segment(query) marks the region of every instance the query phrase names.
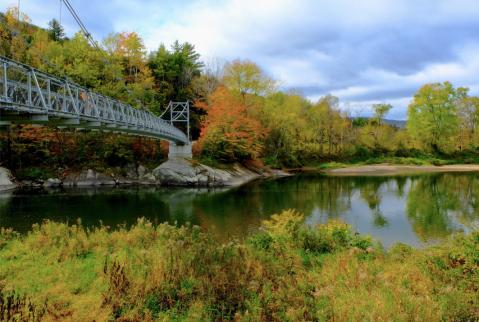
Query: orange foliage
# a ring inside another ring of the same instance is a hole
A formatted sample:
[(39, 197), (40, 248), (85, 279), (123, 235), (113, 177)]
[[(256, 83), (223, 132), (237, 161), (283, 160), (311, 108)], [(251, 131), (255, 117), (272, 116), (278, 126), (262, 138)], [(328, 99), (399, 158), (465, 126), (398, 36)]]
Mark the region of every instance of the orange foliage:
[(247, 109), (242, 102), (233, 96), (228, 89), (221, 87), (212, 95), (212, 105), (209, 109), (204, 102), (195, 102), (197, 107), (207, 110), (207, 115), (202, 125), (201, 135), (196, 148), (202, 151), (202, 153), (213, 159), (225, 161), (232, 161), (256, 158), (258, 157), (262, 148), (261, 142), (265, 137), (266, 133), (265, 129), (260, 122), (248, 116)]

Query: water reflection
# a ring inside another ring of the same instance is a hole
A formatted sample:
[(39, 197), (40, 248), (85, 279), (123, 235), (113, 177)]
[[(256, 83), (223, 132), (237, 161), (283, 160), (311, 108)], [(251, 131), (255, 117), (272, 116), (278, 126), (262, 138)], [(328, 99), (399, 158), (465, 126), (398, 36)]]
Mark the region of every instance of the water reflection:
[(315, 172), (306, 172), (294, 177), (252, 182), (239, 188), (204, 188), (120, 187), (72, 188), (40, 190), (22, 190), (0, 193), (0, 227), (13, 227), (24, 234), (33, 224), (48, 219), (72, 222), (79, 218), (88, 225), (99, 225), (99, 220), (112, 227), (125, 223), (129, 226), (139, 217), (145, 216), (151, 220), (196, 224), (214, 231), (224, 236), (236, 235), (241, 238), (257, 230), (262, 220), (285, 209), (294, 208), (305, 215), (305, 223), (325, 223), (328, 219), (338, 217), (357, 226), (361, 233), (371, 233), (373, 237), (379, 237), (386, 247), (397, 240), (415, 246), (421, 245), (421, 238), (430, 243), (436, 243), (452, 232), (464, 229), (461, 218), (471, 221), (479, 221), (479, 173), (456, 173), (420, 174), (389, 177), (328, 177)]

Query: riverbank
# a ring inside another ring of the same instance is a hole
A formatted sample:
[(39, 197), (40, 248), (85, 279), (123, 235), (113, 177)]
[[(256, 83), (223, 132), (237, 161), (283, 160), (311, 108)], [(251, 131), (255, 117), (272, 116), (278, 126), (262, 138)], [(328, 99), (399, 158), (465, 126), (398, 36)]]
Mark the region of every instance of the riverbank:
[(180, 320), (288, 321), (309, 320), (323, 321), (370, 320), (473, 320), (479, 318), (479, 300), (477, 285), (479, 266), (479, 230), (473, 230), (470, 235), (456, 234), (443, 245), (417, 249), (398, 243), (385, 252), (370, 237), (355, 234), (347, 224), (330, 220), (327, 226), (303, 227), (302, 218), (290, 210), (262, 224), (266, 231), (247, 238), (243, 243), (233, 239), (226, 243), (218, 242), (209, 233), (189, 224), (179, 227), (153, 223), (140, 218), (132, 229), (125, 227), (112, 232), (107, 226), (87, 231), (80, 222), (72, 226), (51, 222), (36, 226), (29, 235), (18, 235), (9, 230), (2, 230), (0, 237), (0, 319), (36, 317), (38, 321), (62, 320), (77, 321), (123, 321)]
[(379, 164), (377, 165), (372, 165), (356, 166), (334, 169), (323, 169), (322, 171), (331, 175), (342, 176), (377, 176), (392, 175), (416, 173), (439, 172), (462, 172), (479, 171), (479, 165), (466, 165), (462, 164), (458, 165), (430, 166), (393, 165), (387, 164)]
[[(127, 184), (150, 185), (193, 186), (206, 186), (210, 187), (225, 186), (238, 186), (250, 181), (260, 178), (287, 176), (291, 175), (285, 172), (247, 162), (232, 164), (227, 169), (217, 169), (204, 165), (193, 159), (174, 157), (161, 164), (152, 170), (147, 166), (130, 163), (123, 167), (109, 168), (107, 172), (102, 173), (91, 169), (80, 171), (70, 170), (66, 167), (57, 170), (54, 178), (45, 179), (41, 177), (31, 180), (16, 181), (10, 170), (0, 167), (0, 191), (9, 190), (17, 188), (39, 188), (43, 187), (48, 188), (63, 186), (68, 187), (82, 186), (119, 185)], [(39, 168), (37, 173), (43, 173)]]

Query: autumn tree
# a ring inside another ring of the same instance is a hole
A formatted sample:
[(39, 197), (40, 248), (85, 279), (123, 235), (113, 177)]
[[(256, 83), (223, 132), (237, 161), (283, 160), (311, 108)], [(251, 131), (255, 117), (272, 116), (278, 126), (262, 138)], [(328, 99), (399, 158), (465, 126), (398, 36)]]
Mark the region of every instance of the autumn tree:
[(467, 97), (457, 102), (457, 114), (459, 118), (459, 146), (462, 151), (464, 146), (470, 146), (472, 149), (478, 142), (476, 141), (477, 133), (476, 128), (479, 124), (479, 97)]
[(264, 101), (261, 108), (254, 108), (255, 113), (251, 113), (255, 118), (260, 120), (268, 130), (268, 134), (265, 141), (266, 150), (269, 155), (275, 158), (281, 157), (288, 163), (296, 163), (292, 155), (302, 148), (301, 145), (306, 135), (306, 124), (305, 120), (301, 115), (304, 107), (302, 103), (302, 98), (297, 95), (289, 95), (279, 91), (268, 96)]
[[(24, 43), (17, 37), (13, 36), (11, 32), (2, 24), (0, 27), (0, 55), (6, 56), (18, 61), (21, 61), (21, 57), (22, 53), (26, 54), (26, 47)], [(21, 13), (18, 7), (14, 6), (9, 6), (6, 10), (3, 16), (3, 20), (12, 28), (22, 36), (22, 37), (27, 38), (28, 34), (28, 26), (31, 20), (25, 13)]]
[(197, 143), (203, 154), (208, 157), (216, 161), (229, 162), (238, 160), (253, 159), (258, 158), (262, 149), (261, 143), (265, 136), (265, 131), (260, 122), (247, 116), (247, 109), (227, 88), (221, 87), (212, 95), (212, 104), (210, 109), (205, 102), (198, 102), (195, 104), (207, 110), (207, 111), (200, 138)]
[(389, 104), (379, 103), (381, 104), (373, 104), (371, 107), (373, 114), (369, 121), (367, 126), (365, 126), (363, 132), (369, 134), (373, 142), (370, 146), (377, 150), (381, 150), (386, 148), (387, 144), (389, 144), (394, 133), (394, 129), (390, 126), (381, 122), (384, 118), (393, 107)]
[(274, 92), (280, 84), (280, 82), (271, 78), (272, 77), (267, 76), (260, 66), (248, 59), (243, 60), (239, 59), (236, 59), (230, 62), (226, 62), (224, 66), (224, 72), (223, 81), (227, 87), (240, 93), (245, 100), (247, 94), (252, 94), (266, 96)]
[(435, 151), (443, 149), (450, 149), (454, 147), (454, 138), (458, 133), (457, 102), (462, 99), (467, 97), (468, 88), (459, 88), (455, 89), (449, 81), (442, 84), (438, 83), (433, 83), (422, 86), (416, 94), (407, 111), (407, 128), (410, 132), (413, 139), (421, 144), (426, 148), (430, 148)]

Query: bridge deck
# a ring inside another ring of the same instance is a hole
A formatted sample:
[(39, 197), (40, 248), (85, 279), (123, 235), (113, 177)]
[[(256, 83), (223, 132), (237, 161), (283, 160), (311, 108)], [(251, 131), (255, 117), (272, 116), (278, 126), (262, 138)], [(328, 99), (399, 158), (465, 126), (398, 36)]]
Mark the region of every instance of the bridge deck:
[(188, 141), (186, 135), (168, 122), (146, 111), (140, 110), (124, 103), (101, 94), (91, 91), (72, 82), (35, 69), (31, 67), (0, 56), (0, 125), (17, 124), (33, 124), (96, 130), (111, 131), (121, 133), (146, 136), (170, 141), (179, 144), (184, 144)]

